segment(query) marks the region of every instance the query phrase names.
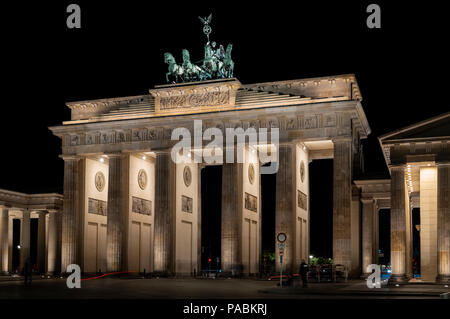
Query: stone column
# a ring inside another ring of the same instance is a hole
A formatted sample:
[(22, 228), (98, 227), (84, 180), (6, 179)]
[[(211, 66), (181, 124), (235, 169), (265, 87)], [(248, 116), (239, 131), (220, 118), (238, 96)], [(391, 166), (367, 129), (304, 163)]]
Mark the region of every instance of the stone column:
[(14, 220), (12, 216), (9, 216), (8, 219), (9, 228), (8, 239), (8, 272), (11, 273), (16, 269), (13, 269), (13, 224)]
[(22, 212), (21, 229), (20, 236), (21, 234), (20, 246), (21, 244), (20, 253), (20, 267), (19, 271), (22, 271), (23, 268), (25, 263), (25, 260), (30, 257), (30, 211), (28, 210), (23, 210)]
[(173, 215), (175, 208), (175, 164), (171, 158), (170, 152), (157, 152), (156, 156), (155, 173), (155, 212), (154, 221), (155, 225), (154, 230), (155, 234), (154, 263), (154, 272), (161, 273), (169, 274), (174, 273), (174, 234), (175, 220)]
[(48, 219), (48, 238), (47, 261), (47, 274), (55, 274), (60, 272), (61, 260), (61, 213), (57, 212), (50, 212)]
[[(296, 174), (295, 169), (296, 166), (295, 161), (295, 145), (279, 145), (279, 165), (276, 177), (276, 197), (275, 236), (281, 232), (285, 233), (287, 236), (286, 244), (283, 255), (283, 271), (287, 274), (296, 271), (295, 267), (295, 253), (294, 249), (296, 220), (296, 201), (295, 178)], [(278, 243), (275, 237), (275, 257), (276, 271), (280, 271), (280, 252), (278, 248)]]
[(438, 215), (438, 219), (437, 223), (438, 229), (437, 233), (438, 241), (438, 273), (437, 280), (443, 282), (450, 282), (450, 163), (439, 163), (437, 177), (438, 183), (437, 192), (438, 197), (437, 201)]
[(80, 158), (76, 157), (64, 157), (64, 198), (63, 205), (62, 228), (62, 244), (61, 271), (66, 273), (67, 266), (71, 264), (79, 264), (80, 258), (79, 249), (80, 251), (80, 220), (81, 216), (80, 201), (80, 181), (79, 162)]
[(366, 276), (368, 275), (367, 270), (368, 265), (375, 263), (373, 259), (374, 239), (374, 199), (361, 199), (362, 205), (362, 273)]
[(119, 271), (126, 270), (127, 260), (127, 253), (126, 240), (128, 230), (126, 226), (126, 212), (127, 212), (129, 175), (128, 168), (128, 156), (119, 153), (117, 154), (109, 154), (109, 171), (108, 194), (107, 217), (107, 271)]
[(373, 235), (372, 256), (372, 261), (375, 265), (379, 263), (379, 209), (376, 201), (375, 200), (373, 207), (374, 208), (373, 213), (373, 232), (372, 230)]
[(0, 273), (8, 273), (8, 267), (9, 249), (8, 245), (9, 225), (9, 212), (8, 208), (0, 208)]
[(392, 270), (391, 281), (401, 281), (406, 280), (406, 214), (405, 191), (406, 193), (404, 170), (403, 164), (398, 166), (391, 166), (391, 266)]
[(351, 182), (352, 172), (351, 163), (352, 145), (351, 138), (340, 138), (334, 140), (333, 181), (333, 253), (334, 263), (344, 265), (348, 268), (349, 274), (352, 270), (351, 235), (351, 205), (352, 193)]
[(48, 212), (43, 211), (39, 211), (41, 212), (38, 212), (39, 219), (38, 220), (38, 238), (37, 255), (38, 271), (41, 273), (45, 273), (46, 267), (46, 233), (46, 213)]
[(222, 229), (221, 240), (222, 270), (226, 273), (234, 274), (240, 271), (241, 259), (240, 238), (241, 238), (240, 219), (241, 214), (240, 210), (242, 205), (239, 205), (239, 198), (243, 198), (239, 195), (240, 189), (241, 191), (239, 180), (239, 166), (242, 164), (232, 163), (224, 163), (222, 167)]
[(203, 164), (199, 164), (198, 167), (198, 187), (197, 192), (198, 196), (197, 209), (197, 235), (198, 233), (197, 240), (197, 263), (195, 275), (199, 274), (201, 271), (201, 258), (202, 254), (201, 249), (202, 245), (201, 241), (202, 231), (201, 223), (202, 225), (202, 210), (201, 206), (202, 202), (202, 197), (201, 199), (202, 191), (201, 185), (202, 177), (202, 169), (204, 168)]

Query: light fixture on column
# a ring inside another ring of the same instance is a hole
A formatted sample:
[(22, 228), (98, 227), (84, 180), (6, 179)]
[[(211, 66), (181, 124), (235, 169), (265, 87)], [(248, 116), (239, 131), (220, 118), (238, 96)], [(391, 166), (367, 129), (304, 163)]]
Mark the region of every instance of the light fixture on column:
[(144, 155), (142, 157), (143, 160), (146, 160), (147, 157)]
[(104, 163), (104, 158), (102, 157), (100, 157), (99, 161), (102, 163)]

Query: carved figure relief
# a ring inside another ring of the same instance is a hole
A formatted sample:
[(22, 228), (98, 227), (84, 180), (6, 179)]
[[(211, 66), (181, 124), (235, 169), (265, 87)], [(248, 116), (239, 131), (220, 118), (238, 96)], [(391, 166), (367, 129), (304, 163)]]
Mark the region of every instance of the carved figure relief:
[(253, 184), (254, 183), (255, 171), (254, 166), (251, 162), (248, 167), (248, 177), (250, 184)]
[(185, 166), (183, 172), (183, 176), (184, 182), (187, 188), (188, 187), (189, 187), (191, 183), (192, 179), (192, 177), (191, 170), (189, 166)]
[(302, 184), (304, 182), (305, 174), (305, 165), (303, 159), (300, 164), (300, 176)]
[(96, 189), (100, 192), (102, 192), (104, 189), (106, 181), (104, 174), (100, 171), (98, 172), (97, 172), (94, 179), (95, 179), (95, 183)]
[(143, 191), (146, 187), (147, 183), (147, 174), (145, 170), (144, 169), (140, 169), (138, 173), (138, 177), (137, 178), (139, 186)]

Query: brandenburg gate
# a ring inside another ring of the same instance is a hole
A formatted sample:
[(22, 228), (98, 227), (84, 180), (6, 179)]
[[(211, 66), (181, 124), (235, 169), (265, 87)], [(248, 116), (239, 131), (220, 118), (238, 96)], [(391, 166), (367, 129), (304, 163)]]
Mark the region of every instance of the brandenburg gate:
[[(210, 151), (207, 138), (201, 139), (200, 150), (194, 144), (184, 163), (173, 161), (171, 150), (178, 141), (171, 138), (176, 128), (186, 128), (195, 139), (194, 121), (201, 121), (203, 137), (210, 128), (226, 136), (226, 129), (233, 129), (236, 137), (232, 144), (235, 149), (244, 141), (244, 162), (222, 162), (221, 252), (223, 273), (258, 274), (261, 254), (261, 172), (265, 162), (260, 160), (260, 153), (264, 148), (276, 164), (276, 233), (283, 232), (288, 235), (284, 254), (285, 272), (296, 272), (302, 259), (309, 260), (309, 162), (320, 159), (334, 158), (333, 227), (333, 255), (335, 263), (345, 265), (351, 273), (360, 273), (359, 232), (359, 198), (354, 205), (352, 181), (355, 172), (361, 169), (361, 140), (368, 136), (370, 129), (361, 104), (361, 95), (354, 75), (336, 76), (244, 85), (234, 78), (157, 86), (145, 95), (67, 103), (71, 111), (71, 120), (49, 129), (62, 140), (62, 157), (64, 161), (64, 210), (62, 220), (62, 270), (70, 264), (79, 264), (83, 272), (95, 272), (99, 270), (153, 272), (181, 275), (189, 275), (200, 270), (201, 242), (201, 171), (204, 166), (217, 164), (198, 160), (198, 153)], [(257, 132), (278, 129), (278, 141), (269, 140), (264, 144), (245, 143), (249, 127)], [(225, 154), (225, 147), (211, 151)]]

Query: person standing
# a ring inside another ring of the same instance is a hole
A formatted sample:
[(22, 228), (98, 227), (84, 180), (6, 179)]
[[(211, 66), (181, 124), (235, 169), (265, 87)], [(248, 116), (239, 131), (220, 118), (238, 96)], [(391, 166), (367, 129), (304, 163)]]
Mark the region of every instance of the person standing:
[(306, 264), (304, 259), (303, 259), (300, 265), (300, 274), (302, 281), (303, 288), (307, 288), (308, 287), (307, 280), (307, 274), (309, 270), (309, 268), (308, 264)]

